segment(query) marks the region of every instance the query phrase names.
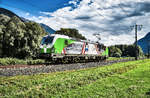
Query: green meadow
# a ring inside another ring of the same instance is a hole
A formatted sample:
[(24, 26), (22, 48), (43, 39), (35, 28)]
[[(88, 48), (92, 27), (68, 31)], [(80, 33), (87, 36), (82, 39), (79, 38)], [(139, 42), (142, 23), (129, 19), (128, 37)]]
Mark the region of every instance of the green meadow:
[(86, 69), (61, 72), (51, 73), (45, 74), (41, 74), (26, 76), (2, 77), (0, 77), (0, 98), (6, 98), (4, 97), (13, 98), (51, 98), (49, 97), (56, 98), (60, 97), (67, 98), (150, 98), (150, 59), (145, 59), (147, 60), (142, 60), (126, 62), (113, 64), (109, 66), (98, 67)]

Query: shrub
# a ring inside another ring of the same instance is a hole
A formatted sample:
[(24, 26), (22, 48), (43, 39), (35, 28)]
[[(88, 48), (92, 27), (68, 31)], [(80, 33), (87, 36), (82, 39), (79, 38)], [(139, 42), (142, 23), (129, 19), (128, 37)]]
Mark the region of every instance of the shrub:
[(17, 65), (21, 64), (24, 65), (28, 64), (29, 65), (37, 65), (35, 64), (39, 65), (37, 64), (42, 64), (46, 61), (39, 59), (35, 60), (29, 59), (25, 60), (14, 58), (0, 58), (0, 65)]
[(37, 23), (33, 22), (24, 22), (22, 21), (17, 17), (16, 16), (12, 17), (11, 18), (5, 15), (0, 15), (0, 57), (13, 57), (23, 59), (28, 57), (32, 57), (36, 55), (38, 52), (39, 47), (42, 35), (46, 33), (45, 32), (43, 28)]

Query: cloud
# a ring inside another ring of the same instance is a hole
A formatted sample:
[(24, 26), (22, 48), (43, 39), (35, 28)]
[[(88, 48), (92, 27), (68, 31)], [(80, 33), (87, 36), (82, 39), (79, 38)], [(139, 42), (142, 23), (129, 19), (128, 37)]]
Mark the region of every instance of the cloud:
[(150, 2), (140, 2), (142, 3), (138, 3), (138, 11), (143, 12), (150, 12), (149, 8), (150, 10)]
[(136, 23), (145, 25), (144, 26), (143, 31), (140, 31), (138, 35), (139, 35), (138, 39), (139, 38), (143, 37), (148, 31), (149, 33), (149, 28), (145, 26), (150, 24), (150, 18), (149, 20), (150, 12), (150, 1), (148, 0), (121, 0), (123, 1), (117, 0), (73, 0), (68, 3), (73, 5), (69, 6), (66, 7), (62, 8), (61, 8), (53, 12), (40, 12), (42, 16), (36, 17), (26, 17), (26, 18), (37, 21), (38, 22), (44, 23), (48, 25), (52, 28), (56, 30), (58, 30), (61, 28), (74, 28), (78, 29), (81, 33), (89, 39), (92, 40), (96, 40), (96, 38), (92, 35), (95, 33), (100, 33), (101, 35), (101, 42), (105, 44), (105, 45), (124, 44), (130, 44), (134, 43), (134, 31), (131, 32), (131, 30), (130, 26), (134, 25)]
[(88, 16), (78, 16), (74, 19), (79, 20), (88, 21), (92, 19), (92, 17)]
[(31, 14), (29, 13), (24, 14), (27, 16), (28, 16)]

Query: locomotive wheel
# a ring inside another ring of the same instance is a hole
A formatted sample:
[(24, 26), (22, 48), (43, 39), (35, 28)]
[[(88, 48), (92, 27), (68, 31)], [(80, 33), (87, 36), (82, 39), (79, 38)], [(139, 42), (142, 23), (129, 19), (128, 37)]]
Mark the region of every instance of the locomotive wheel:
[(77, 57), (74, 57), (73, 60), (74, 63), (77, 63), (81, 60)]
[(67, 58), (63, 58), (62, 61), (63, 64), (67, 64), (68, 63), (68, 59)]

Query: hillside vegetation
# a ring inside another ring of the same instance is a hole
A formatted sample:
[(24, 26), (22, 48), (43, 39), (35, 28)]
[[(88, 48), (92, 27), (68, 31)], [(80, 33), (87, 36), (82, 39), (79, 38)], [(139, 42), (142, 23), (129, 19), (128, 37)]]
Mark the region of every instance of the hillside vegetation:
[[(135, 57), (136, 55), (136, 47), (133, 43), (133, 45), (119, 45), (109, 46), (109, 56), (112, 57)], [(140, 46), (139, 45), (137, 49), (138, 53), (137, 56), (140, 57), (144, 57), (144, 54)]]
[(41, 64), (45, 63), (45, 60), (41, 59), (31, 60), (33, 59), (28, 59), (24, 60), (15, 58), (0, 58), (0, 66), (5, 66), (9, 65), (7, 66), (13, 65), (11, 66), (16, 65), (34, 65)]
[(68, 98), (75, 97), (80, 97), (85, 98), (89, 97), (93, 98), (97, 97), (98, 98), (104, 97), (115, 98), (144, 98), (149, 97), (150, 89), (150, 60), (138, 60), (140, 61), (136, 61), (121, 63), (114, 64), (110, 66), (100, 67), (95, 68), (72, 71), (60, 72), (47, 74), (43, 74), (27, 76), (4, 77), (0, 77), (0, 97), (31, 97), (40, 98), (61, 97), (65, 97), (63, 98), (70, 97)]
[(6, 15), (0, 14), (0, 57), (10, 57), (23, 58), (35, 56), (37, 54), (42, 35), (46, 33), (45, 32), (41, 26), (37, 23), (33, 22), (24, 22), (20, 20), (21, 19), (16, 16), (10, 17)]
[(86, 40), (86, 39), (82, 34), (81, 35), (77, 29), (66, 28), (62, 28), (54, 33), (58, 34), (67, 35), (67, 36), (72, 37), (77, 39)]

